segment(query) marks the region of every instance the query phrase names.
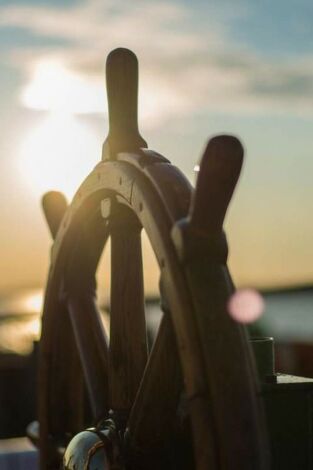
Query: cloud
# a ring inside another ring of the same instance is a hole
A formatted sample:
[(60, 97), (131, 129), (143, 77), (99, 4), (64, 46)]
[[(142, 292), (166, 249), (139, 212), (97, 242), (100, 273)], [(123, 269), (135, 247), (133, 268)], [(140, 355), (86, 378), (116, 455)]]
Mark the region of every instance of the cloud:
[[(137, 53), (141, 66), (141, 83), (142, 107), (147, 109), (146, 114), (156, 125), (162, 121), (175, 117), (182, 117), (191, 113), (223, 112), (230, 113), (313, 113), (312, 57), (299, 57), (293, 65), (283, 60), (274, 62), (265, 57), (258, 56), (246, 46), (234, 45), (220, 17), (225, 8), (214, 17), (212, 10), (205, 22), (202, 15), (209, 10), (192, 11), (186, 4), (152, 1), (140, 1), (128, 3), (117, 0), (111, 1), (90, 0), (71, 7), (61, 8), (54, 6), (9, 6), (0, 8), (0, 25), (26, 30), (39, 37), (59, 38), (65, 40), (64, 46), (42, 47), (31, 48), (27, 47), (11, 50), (5, 60), (20, 68), (26, 73), (29, 87), (34, 79), (34, 71), (44, 61), (60, 61), (69, 72), (78, 76), (94, 90), (94, 99), (99, 96), (99, 88), (104, 86), (104, 58), (110, 50), (121, 45), (129, 47)], [(247, 14), (246, 9), (242, 8), (232, 14)], [(99, 106), (94, 106), (94, 112), (99, 111)]]

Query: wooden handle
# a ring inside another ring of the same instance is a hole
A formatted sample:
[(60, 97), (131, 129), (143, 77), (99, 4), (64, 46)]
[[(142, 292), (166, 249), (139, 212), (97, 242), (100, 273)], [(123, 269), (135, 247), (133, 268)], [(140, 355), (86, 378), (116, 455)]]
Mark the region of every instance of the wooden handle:
[(190, 211), (190, 221), (193, 228), (207, 234), (213, 234), (222, 230), (223, 223), (229, 203), (238, 180), (242, 166), (244, 151), (240, 141), (234, 136), (223, 135), (212, 138), (209, 142), (204, 153), (201, 163), (195, 192)]
[(129, 151), (133, 151), (143, 147), (147, 147), (147, 144), (140, 134), (138, 128), (138, 63), (136, 55), (128, 49), (123, 48), (119, 48), (112, 51), (108, 56), (106, 64), (106, 75), (109, 121), (109, 131), (103, 147), (103, 159), (110, 159), (114, 158), (118, 152)]
[(42, 205), (46, 220), (51, 233), (53, 240), (57, 233), (60, 224), (63, 217), (68, 206), (65, 196), (60, 192), (54, 191), (50, 191), (43, 196), (42, 201)]

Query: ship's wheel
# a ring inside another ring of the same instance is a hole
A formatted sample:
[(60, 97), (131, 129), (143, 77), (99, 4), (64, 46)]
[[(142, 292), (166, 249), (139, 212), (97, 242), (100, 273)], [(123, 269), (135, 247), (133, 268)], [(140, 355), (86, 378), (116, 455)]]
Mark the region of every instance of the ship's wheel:
[[(40, 452), (41, 470), (58, 469), (62, 463), (66, 469), (140, 469), (257, 470), (269, 468), (264, 419), (259, 401), (253, 361), (244, 329), (227, 314), (227, 302), (234, 289), (227, 267), (227, 243), (222, 228), (224, 217), (241, 169), (243, 152), (240, 142), (233, 136), (219, 136), (210, 140), (204, 153), (195, 191), (178, 169), (162, 156), (150, 150), (138, 132), (137, 119), (137, 58), (127, 49), (116, 49), (107, 59), (107, 78), (110, 130), (103, 149), (103, 159), (81, 185), (68, 208), (60, 193), (48, 193), (44, 199), (44, 209), (54, 240), (45, 298), (40, 346), (39, 389)], [(163, 317), (152, 350), (148, 355), (145, 315), (145, 300), (141, 246), (141, 229), (146, 231), (160, 268), (160, 294)], [(100, 257), (109, 236), (111, 247), (110, 338), (106, 337), (96, 303), (95, 275)]]

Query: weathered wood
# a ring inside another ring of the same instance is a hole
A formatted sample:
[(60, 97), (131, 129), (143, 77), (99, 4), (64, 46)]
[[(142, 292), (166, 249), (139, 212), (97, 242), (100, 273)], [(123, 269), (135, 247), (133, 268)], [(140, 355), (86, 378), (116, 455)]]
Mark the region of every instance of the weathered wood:
[[(162, 185), (163, 171), (139, 170), (137, 163), (115, 162), (108, 161), (97, 167), (94, 173), (80, 189), (80, 197), (76, 199), (77, 205), (73, 206), (73, 211), (80, 211), (88, 201), (87, 213), (92, 213), (97, 206), (100, 212), (101, 190), (119, 196), (119, 204), (129, 206), (145, 229), (147, 233), (160, 265), (165, 292), (172, 320), (183, 373), (188, 407), (191, 421), (197, 469), (216, 468), (219, 450), (215, 425), (215, 403), (211, 396), (210, 389), (212, 369), (209, 365), (209, 355), (216, 360), (215, 370), (218, 371), (222, 356), (217, 356), (214, 349), (209, 353), (206, 346), (207, 341), (213, 347), (217, 342), (210, 340), (210, 331), (203, 323), (201, 332), (197, 318), (194, 301), (190, 293), (189, 282), (185, 276), (182, 262), (176, 254), (171, 237), (171, 225), (182, 216), (183, 211), (180, 205), (170, 201), (171, 198), (175, 199), (189, 189), (177, 189), (180, 185), (185, 186), (185, 178), (179, 176), (179, 172), (173, 172), (173, 184)], [(120, 231), (116, 228), (116, 254), (120, 252), (125, 262), (113, 263), (113, 267), (122, 270), (122, 265), (126, 266), (126, 273), (115, 275), (118, 277), (116, 285), (137, 286), (139, 282), (133, 283), (129, 261), (138, 259), (131, 250), (132, 243), (140, 247), (138, 235), (135, 242), (128, 243), (133, 239), (132, 231), (125, 228)], [(116, 305), (123, 304), (124, 289), (117, 288), (116, 293)], [(204, 296), (203, 305), (210, 305), (210, 291), (207, 285), (202, 293)], [(64, 229), (66, 234), (72, 232), (77, 233), (78, 225), (71, 227), (76, 219), (72, 215), (70, 226)], [(237, 371), (242, 380), (246, 381), (247, 370), (239, 364)], [(130, 399), (127, 404), (121, 400), (117, 407), (131, 406)], [(226, 357), (230, 368), (234, 362), (231, 355)], [(256, 391), (253, 384), (249, 393), (251, 398)], [(87, 216), (85, 230), (91, 226)], [(235, 378), (229, 377), (228, 385), (231, 390), (231, 382)], [(61, 242), (57, 250), (66, 249)], [(112, 241), (114, 229), (114, 221), (112, 216)], [(128, 182), (125, 188), (119, 181)], [(122, 334), (123, 338), (128, 337), (125, 330)], [(166, 192), (159, 196), (164, 186)], [(227, 407), (233, 407), (233, 403), (229, 402)], [(164, 163), (155, 163), (163, 168)], [(56, 250), (54, 260), (58, 259)], [(139, 298), (143, 298), (139, 290)], [(244, 338), (236, 338), (244, 342)], [(78, 257), (81, 250), (77, 250)], [(131, 298), (135, 297), (131, 291)], [(201, 295), (198, 292), (192, 295)], [(219, 429), (222, 434), (225, 430)], [(137, 261), (134, 265), (138, 268)], [(114, 315), (112, 310), (112, 320)]]
[(145, 316), (143, 274), (141, 247), (141, 227), (136, 218), (129, 211), (120, 209), (120, 214), (115, 214), (116, 220), (114, 220), (114, 213), (110, 230), (111, 240), (111, 290), (110, 313), (110, 405), (112, 409), (119, 411), (129, 411), (134, 400), (146, 365), (147, 357), (147, 346)]
[(138, 114), (137, 110), (138, 92), (138, 61), (136, 56), (130, 50), (123, 48), (119, 48), (112, 51), (107, 58), (106, 69), (106, 75), (107, 91), (109, 114), (109, 132), (103, 146), (103, 159), (112, 159), (116, 158), (117, 153), (125, 151), (129, 152), (138, 150), (142, 147), (147, 147), (147, 144), (140, 134), (138, 128)]
[(184, 388), (180, 363), (177, 351), (176, 341), (169, 315), (167, 313), (163, 318), (160, 325), (157, 337), (154, 343), (144, 375), (135, 401), (132, 407), (131, 414), (127, 425), (129, 439), (128, 444), (135, 454), (148, 454), (164, 447), (175, 438), (182, 419), (179, 415), (179, 401)]
[(257, 391), (255, 368), (244, 328), (233, 321), (227, 311), (227, 303), (234, 290), (226, 264), (227, 258), (227, 244), (222, 227), (227, 208), (239, 176), (243, 158), (243, 150), (239, 140), (230, 136), (219, 136), (210, 141), (203, 156), (196, 188), (188, 219), (178, 222), (172, 234), (184, 267), (192, 298), (195, 318), (204, 351), (205, 365), (208, 373), (209, 391), (214, 407), (212, 411), (219, 458), (220, 468), (235, 469), (250, 469), (253, 461), (255, 469), (269, 469), (269, 456), (261, 400), (258, 396)]
[(84, 295), (76, 295), (69, 298), (67, 302), (69, 313), (83, 371), (89, 397), (89, 400), (93, 415), (94, 422), (96, 422), (105, 415), (108, 409), (108, 348), (102, 323), (94, 299)]
[(78, 350), (82, 365), (94, 422), (105, 416), (108, 409), (108, 342), (97, 304), (96, 283), (95, 274), (102, 251), (108, 236), (106, 225), (100, 215), (99, 210), (90, 211), (88, 206), (80, 212), (74, 224), (75, 228), (72, 232), (72, 249), (67, 259), (67, 265), (64, 275), (63, 295), (66, 301)]
[[(40, 354), (38, 384), (40, 432), (39, 436), (40, 452), (40, 468), (47, 470), (55, 468), (59, 460), (59, 447), (66, 445), (65, 441), (58, 438), (62, 435), (64, 440), (64, 430), (70, 433), (77, 433), (84, 424), (83, 408), (84, 394), (82, 370), (72, 330), (64, 303), (60, 302), (57, 290), (50, 283), (50, 294), (47, 288), (44, 310), (45, 314), (42, 320), (42, 332), (40, 344)], [(44, 212), (52, 237), (55, 238), (68, 205), (65, 198), (61, 193), (52, 191), (43, 196), (42, 203)], [(53, 328), (51, 322), (52, 317), (54, 322)], [(58, 338), (55, 337), (58, 331)]]
[(73, 434), (77, 433), (84, 424), (83, 406), (84, 400), (83, 376), (80, 361), (72, 328), (65, 305), (58, 298), (58, 289), (51, 282), (46, 295), (42, 325), (42, 332), (40, 344), (40, 355), (38, 381), (40, 434), (40, 465), (42, 470), (54, 470), (57, 466), (59, 461), (58, 448), (66, 443), (66, 433)]
[[(201, 166), (193, 202), (189, 211), (192, 189), (181, 173), (160, 156), (139, 148), (147, 145), (139, 134), (137, 122), (137, 58), (129, 51), (119, 48), (108, 57), (107, 68), (110, 131), (104, 146), (103, 160), (82, 184), (58, 231), (52, 254), (52, 261), (45, 304), (41, 353), (42, 390), (40, 413), (43, 432), (41, 436), (42, 469), (52, 468), (57, 460), (49, 447), (49, 436), (55, 437), (72, 431), (78, 422), (82, 406), (73, 395), (75, 379), (70, 383), (65, 369), (77, 363), (70, 358), (75, 336), (95, 416), (106, 420), (108, 407), (112, 408), (111, 416), (120, 432), (116, 452), (131, 462), (140, 454), (161, 446), (176, 432), (179, 420), (178, 397), (183, 386), (193, 443), (194, 462), (187, 464), (188, 470), (196, 466), (197, 470), (227, 470), (246, 469), (265, 470), (269, 468), (264, 420), (259, 400), (254, 367), (243, 329), (232, 321), (226, 312), (226, 302), (234, 289), (227, 268), (227, 243), (222, 231), (223, 220), (240, 172), (243, 154), (241, 145), (235, 137), (225, 136), (210, 140)], [(147, 351), (144, 308), (144, 292), (140, 233), (142, 226), (146, 231), (159, 264), (162, 282), (162, 295), (166, 302), (166, 314), (147, 366)], [(108, 367), (106, 340), (99, 327), (99, 319), (93, 301), (96, 290), (95, 271), (109, 229), (111, 238), (111, 328)], [(74, 421), (67, 410), (71, 400), (77, 408)], [(130, 414), (127, 431), (120, 418)], [(70, 354), (66, 357), (67, 337), (70, 337)], [(68, 304), (72, 323), (64, 309)], [(62, 386), (65, 398), (62, 404)], [(109, 392), (109, 405), (105, 400)]]
[(207, 377), (203, 373), (203, 360), (201, 348), (193, 316), (193, 309), (188, 287), (181, 265), (175, 251), (171, 238), (171, 229), (173, 222), (182, 215), (183, 205), (177, 202), (177, 197), (190, 191), (190, 187), (185, 178), (178, 170), (173, 172), (173, 185), (163, 184), (163, 178), (167, 179), (166, 171), (158, 171), (153, 165), (144, 171), (144, 175), (138, 174), (134, 181), (131, 204), (146, 231), (160, 266), (164, 293), (172, 319), (181, 365), (183, 371), (185, 388), (193, 433), (193, 442), (198, 469), (216, 468), (216, 461), (214, 431), (212, 427), (212, 415), (208, 392)]
[(236, 137), (227, 135), (220, 135), (210, 140), (206, 148), (202, 158), (195, 191), (190, 210), (190, 222), (194, 230), (197, 230), (210, 235), (222, 230), (223, 223), (227, 209), (240, 174), (243, 160), (243, 148), (240, 142)]
[(55, 191), (50, 191), (43, 196), (42, 201), (42, 205), (43, 209), (46, 219), (48, 225), (53, 239), (55, 237), (58, 229), (60, 225), (62, 219), (66, 211), (68, 205), (65, 197), (62, 193)]

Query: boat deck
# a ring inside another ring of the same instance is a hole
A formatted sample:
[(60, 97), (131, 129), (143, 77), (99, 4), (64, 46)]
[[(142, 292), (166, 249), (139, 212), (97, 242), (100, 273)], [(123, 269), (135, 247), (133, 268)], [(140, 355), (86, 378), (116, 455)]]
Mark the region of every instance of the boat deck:
[(37, 451), (27, 438), (15, 438), (9, 439), (0, 440), (0, 470), (38, 470), (39, 467), (38, 462), (38, 453)]

